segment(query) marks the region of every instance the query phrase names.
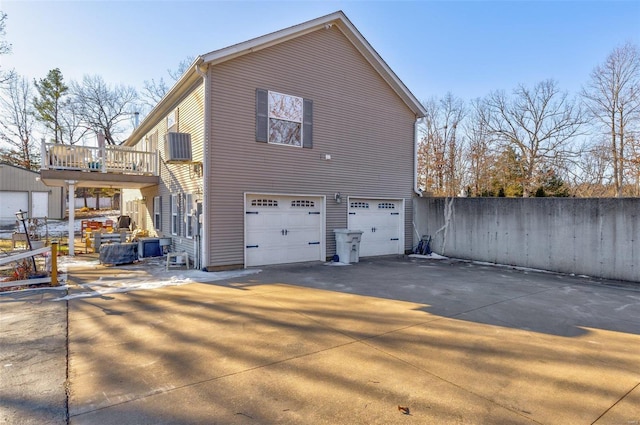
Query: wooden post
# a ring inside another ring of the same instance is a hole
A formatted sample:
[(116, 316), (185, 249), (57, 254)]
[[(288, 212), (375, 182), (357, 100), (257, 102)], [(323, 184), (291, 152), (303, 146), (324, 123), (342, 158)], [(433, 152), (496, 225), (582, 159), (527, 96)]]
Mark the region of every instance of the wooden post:
[(50, 251), (51, 259), (51, 286), (58, 286), (57, 265), (58, 243), (56, 240), (51, 243), (51, 253)]

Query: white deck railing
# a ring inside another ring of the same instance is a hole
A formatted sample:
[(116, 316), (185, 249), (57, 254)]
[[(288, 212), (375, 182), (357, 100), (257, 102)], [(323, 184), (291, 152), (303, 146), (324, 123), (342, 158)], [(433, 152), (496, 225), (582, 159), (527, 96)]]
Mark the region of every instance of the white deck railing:
[(108, 172), (142, 175), (158, 175), (158, 152), (137, 151), (130, 147), (112, 145), (101, 147), (92, 147), (68, 145), (42, 142), (41, 151), (41, 169), (50, 170), (69, 170), (110, 173)]

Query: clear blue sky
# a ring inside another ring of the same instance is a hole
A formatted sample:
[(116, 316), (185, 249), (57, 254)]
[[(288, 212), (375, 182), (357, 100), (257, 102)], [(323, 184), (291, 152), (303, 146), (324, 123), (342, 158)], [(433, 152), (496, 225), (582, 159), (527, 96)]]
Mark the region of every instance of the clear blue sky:
[(82, 1), (64, 2), (56, 1), (0, 0), (0, 9), (8, 14), (6, 38), (13, 46), (13, 54), (0, 57), (3, 68), (14, 68), (19, 74), (33, 78), (43, 78), (51, 68), (60, 68), (66, 80), (81, 79), (84, 74), (99, 74), (109, 83), (122, 83), (140, 88), (144, 80), (167, 76), (166, 69), (175, 69), (178, 63), (189, 55), (195, 56), (309, 20), (341, 9), (418, 99), (423, 100), (450, 92), (466, 100), (483, 96), (496, 89), (512, 90), (519, 83), (531, 85), (548, 78), (557, 80), (561, 88), (575, 94), (587, 80), (590, 72), (617, 46), (629, 41), (640, 44), (640, 1), (363, 1), (290, 1), (286, 2), (212, 1)]

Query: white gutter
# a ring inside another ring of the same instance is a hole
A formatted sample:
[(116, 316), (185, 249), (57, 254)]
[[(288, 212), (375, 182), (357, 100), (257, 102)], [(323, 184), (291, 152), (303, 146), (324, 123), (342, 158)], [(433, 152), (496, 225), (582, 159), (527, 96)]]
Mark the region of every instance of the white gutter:
[(210, 140), (210, 133), (211, 109), (209, 103), (211, 83), (208, 74), (208, 65), (203, 65), (202, 58), (198, 58), (195, 68), (196, 72), (203, 78), (204, 90), (204, 136), (202, 182), (203, 180), (202, 211), (202, 222), (200, 240), (201, 245), (200, 254), (200, 268), (203, 269), (209, 265), (210, 257), (209, 252), (210, 228), (209, 217), (210, 205), (209, 180), (210, 156), (209, 158)]

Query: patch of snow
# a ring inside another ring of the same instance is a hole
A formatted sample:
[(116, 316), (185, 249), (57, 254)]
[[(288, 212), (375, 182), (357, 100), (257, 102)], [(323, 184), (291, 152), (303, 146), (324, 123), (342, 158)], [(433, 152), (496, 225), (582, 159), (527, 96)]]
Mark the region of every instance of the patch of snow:
[(441, 260), (447, 259), (449, 258), (435, 253), (432, 253), (428, 255), (412, 254), (409, 255), (410, 259), (411, 258), (434, 259)]
[[(63, 237), (68, 235), (68, 219), (57, 220), (53, 219), (48, 219), (46, 229), (43, 220), (39, 220), (38, 232), (43, 238), (45, 235), (45, 231), (48, 231), (49, 237)], [(78, 234), (81, 230), (81, 222), (84, 220), (104, 221), (110, 219), (116, 222), (120, 212), (117, 210), (106, 210), (104, 211), (100, 211), (100, 215), (89, 218), (85, 217), (79, 217), (74, 220), (74, 231)], [(24, 232), (22, 224), (19, 224), (19, 229), (16, 225), (16, 220), (4, 220), (0, 222), (0, 239), (11, 239), (11, 236), (14, 231)]]
[(54, 299), (51, 301), (60, 301), (81, 298), (98, 297), (110, 294), (142, 290), (149, 290), (172, 286), (180, 286), (193, 283), (204, 283), (241, 277), (258, 273), (262, 270), (245, 270), (214, 272), (206, 272), (195, 270), (184, 270), (180, 275), (163, 277), (157, 276), (150, 276), (147, 278), (142, 278), (138, 275), (122, 276), (110, 277), (106, 279), (102, 277), (95, 281), (80, 285), (85, 291), (67, 295), (67, 296)]
[(329, 263), (324, 263), (325, 266), (347, 266), (351, 265), (350, 263), (336, 262), (327, 262)]

